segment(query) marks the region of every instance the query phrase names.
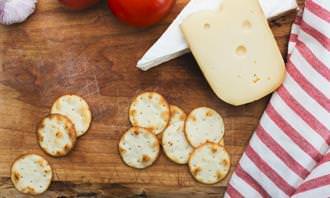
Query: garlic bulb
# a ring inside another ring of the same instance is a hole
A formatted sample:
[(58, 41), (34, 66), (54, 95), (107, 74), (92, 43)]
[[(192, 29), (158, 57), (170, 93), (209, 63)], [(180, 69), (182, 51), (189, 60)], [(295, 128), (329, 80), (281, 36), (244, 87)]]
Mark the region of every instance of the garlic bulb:
[(38, 0), (0, 0), (0, 24), (8, 25), (16, 23), (20, 23), (26, 20), (34, 11), (36, 7), (37, 1)]

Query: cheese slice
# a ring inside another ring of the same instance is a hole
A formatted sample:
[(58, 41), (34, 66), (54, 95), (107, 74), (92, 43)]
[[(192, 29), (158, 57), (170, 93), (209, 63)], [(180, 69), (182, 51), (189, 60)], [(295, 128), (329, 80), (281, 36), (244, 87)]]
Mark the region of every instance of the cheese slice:
[(224, 0), (224, 1), (219, 11), (204, 11), (192, 14), (184, 20), (181, 26), (184, 35), (194, 56), (211, 87), (218, 97), (228, 103), (234, 105), (241, 105), (252, 102), (259, 99), (272, 92), (280, 86), (284, 79), (285, 73), (285, 65), (279, 49), (260, 6), (258, 0)]
[[(138, 62), (137, 65), (138, 68), (145, 71), (182, 55), (189, 52), (188, 46), (183, 36), (179, 26), (186, 17), (193, 13), (206, 10), (217, 10), (220, 6), (223, 0), (190, 0), (188, 3), (179, 14), (173, 21), (167, 29), (155, 43), (151, 47)], [(273, 18), (296, 8), (297, 8), (296, 0), (259, 0), (264, 12), (268, 19)]]

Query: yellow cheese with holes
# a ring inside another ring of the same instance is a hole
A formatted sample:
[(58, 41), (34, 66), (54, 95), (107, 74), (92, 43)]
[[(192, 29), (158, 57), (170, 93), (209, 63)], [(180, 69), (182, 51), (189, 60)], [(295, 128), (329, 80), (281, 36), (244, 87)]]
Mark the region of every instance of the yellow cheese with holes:
[(262, 10), (259, 4), (258, 0), (224, 0), (224, 1), (219, 11), (204, 11), (192, 14), (185, 19), (181, 25), (184, 36), (191, 50), (203, 73), (216, 95), (221, 99), (226, 102), (233, 105), (241, 105), (255, 101), (269, 94), (278, 88), (284, 80), (285, 72), (285, 65), (279, 49)]

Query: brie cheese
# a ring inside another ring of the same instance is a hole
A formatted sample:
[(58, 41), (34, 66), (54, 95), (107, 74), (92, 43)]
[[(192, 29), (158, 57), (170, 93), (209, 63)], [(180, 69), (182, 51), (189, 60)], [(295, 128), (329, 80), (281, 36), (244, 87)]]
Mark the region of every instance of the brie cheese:
[[(221, 4), (223, 0), (191, 0), (157, 41), (153, 45), (138, 62), (137, 65), (138, 68), (145, 71), (182, 55), (190, 51), (184, 38), (180, 28), (180, 25), (185, 18), (193, 13), (198, 12), (204, 10), (214, 10), (219, 9)], [(297, 8), (296, 0), (259, 0), (261, 6), (267, 18), (272, 18), (276, 16), (280, 15), (290, 10)]]

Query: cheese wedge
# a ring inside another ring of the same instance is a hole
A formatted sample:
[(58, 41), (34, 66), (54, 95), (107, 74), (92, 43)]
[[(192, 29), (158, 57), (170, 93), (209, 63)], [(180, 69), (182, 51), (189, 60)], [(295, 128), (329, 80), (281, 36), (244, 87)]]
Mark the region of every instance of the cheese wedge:
[(220, 10), (216, 11), (204, 11), (193, 14), (186, 18), (181, 25), (182, 30), (192, 52), (202, 71), (214, 92), (219, 98), (228, 103), (234, 105), (241, 105), (255, 101), (267, 95), (275, 90), (280, 86), (284, 79), (285, 73), (285, 65), (279, 49), (262, 10), (259, 4), (258, 0), (224, 0)]

